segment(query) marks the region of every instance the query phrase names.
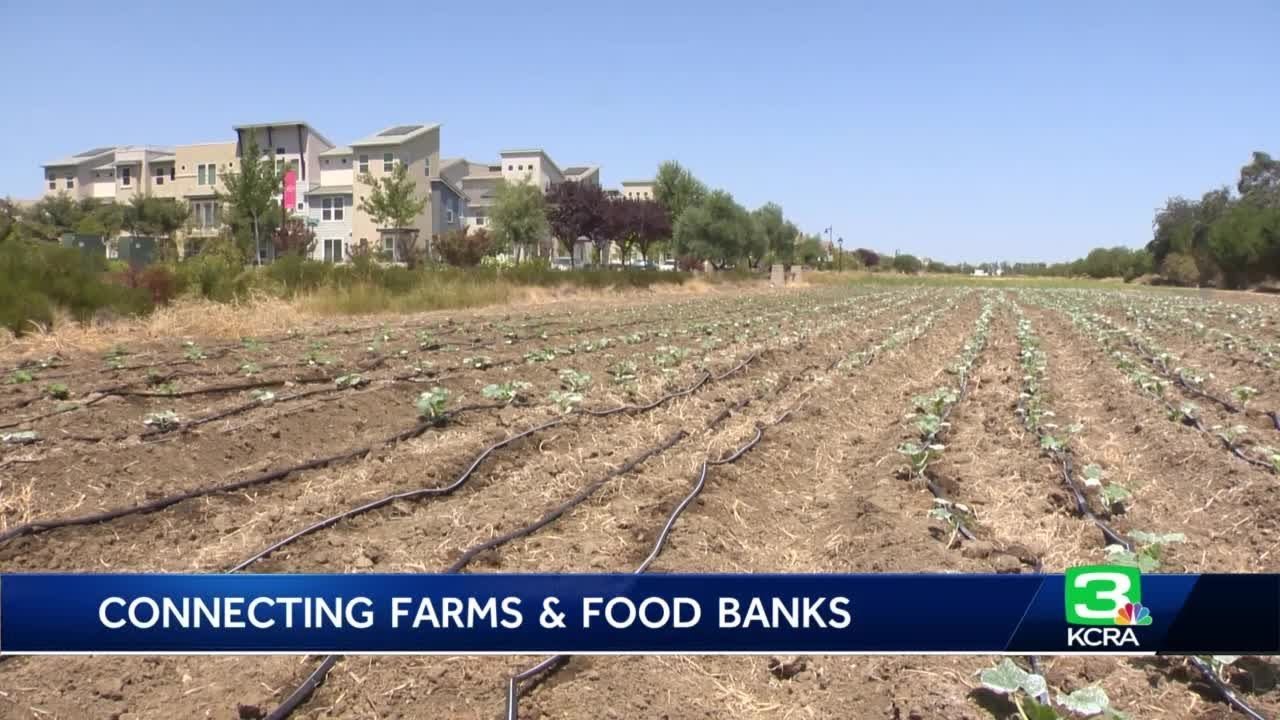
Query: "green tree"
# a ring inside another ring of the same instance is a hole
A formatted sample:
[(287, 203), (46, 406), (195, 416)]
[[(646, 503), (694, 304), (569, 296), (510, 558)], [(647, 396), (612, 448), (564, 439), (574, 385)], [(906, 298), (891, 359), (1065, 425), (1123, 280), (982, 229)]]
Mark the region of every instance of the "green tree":
[(804, 265), (817, 266), (825, 255), (821, 238), (816, 235), (806, 235), (797, 242), (794, 254), (794, 258)]
[(252, 137), (241, 153), (238, 170), (224, 174), (222, 180), (226, 189), (217, 193), (218, 201), (227, 206), (228, 212), (224, 215), (229, 218), (233, 233), (250, 238), (255, 263), (260, 263), (263, 246), (263, 239), (282, 223), (282, 210), (274, 197), (282, 191), (282, 172), (278, 171), (274, 159), (263, 155)]
[(774, 203), (768, 203), (753, 211), (753, 215), (758, 223), (766, 239), (768, 252), (772, 253), (775, 262), (791, 265), (794, 256), (796, 239), (798, 232), (796, 227), (785, 218), (781, 207)]
[(905, 253), (900, 253), (893, 258), (893, 267), (896, 271), (907, 274), (916, 274), (922, 271), (924, 267), (923, 262), (917, 257), (913, 255)]
[(665, 207), (670, 214), (672, 224), (675, 225), (686, 209), (703, 201), (708, 195), (708, 188), (688, 170), (675, 161), (665, 161), (659, 167), (655, 178), (654, 191), (655, 199)]
[(1243, 288), (1251, 281), (1264, 277), (1270, 269), (1264, 264), (1280, 239), (1280, 210), (1259, 204), (1256, 194), (1235, 204), (1218, 218), (1209, 229), (1208, 248), (1213, 260), (1221, 271), (1224, 283), (1231, 288)]
[(190, 208), (185, 202), (172, 198), (156, 198), (148, 194), (133, 196), (129, 204), (121, 209), (120, 226), (129, 231), (132, 236), (152, 238), (156, 240), (160, 250), (160, 259), (166, 261), (177, 261), (176, 235), (186, 224), (190, 216)]
[(710, 261), (715, 268), (724, 269), (743, 256), (749, 241), (750, 219), (745, 210), (735, 202), (730, 194), (721, 190), (712, 191), (703, 201), (686, 208), (678, 217), (675, 224), (674, 240), (677, 254)]
[(530, 182), (510, 183), (500, 179), (495, 189), (495, 199), (489, 215), (492, 234), (499, 251), (512, 250), (518, 262), (528, 256), (531, 248), (548, 236), (549, 231), (545, 199), (541, 190)]
[(1267, 152), (1255, 151), (1249, 164), (1241, 168), (1237, 189), (1242, 197), (1267, 207), (1280, 206), (1280, 160), (1273, 159)]
[[(427, 204), (429, 198), (417, 196), (417, 183), (409, 177), (406, 163), (397, 162), (391, 175), (376, 179), (369, 173), (363, 173), (359, 180), (370, 187), (370, 193), (360, 201), (360, 210), (370, 215), (383, 231), (392, 233), (396, 257), (392, 259), (404, 261), (409, 268), (418, 266), (419, 254), (416, 248), (417, 230), (412, 226)], [(430, 240), (428, 239), (427, 254), (431, 253)]]
[(1197, 284), (1199, 280), (1199, 270), (1193, 257), (1188, 254), (1175, 252), (1167, 255), (1160, 267), (1160, 273), (1163, 278), (1178, 285), (1189, 286)]
[(27, 228), (34, 237), (47, 241), (58, 242), (64, 233), (74, 232), (76, 226), (82, 218), (83, 210), (80, 204), (67, 193), (61, 192), (43, 198), (32, 205), (24, 214)]

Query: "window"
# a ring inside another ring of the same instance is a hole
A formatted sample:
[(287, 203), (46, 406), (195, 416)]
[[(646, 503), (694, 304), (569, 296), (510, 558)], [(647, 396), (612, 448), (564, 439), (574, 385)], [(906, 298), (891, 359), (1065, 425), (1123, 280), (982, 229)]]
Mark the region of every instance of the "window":
[(211, 186), (216, 184), (217, 176), (216, 164), (202, 164), (197, 166), (197, 185), (207, 185)]
[(395, 261), (396, 257), (395, 238), (389, 234), (382, 237), (382, 247), (383, 251), (390, 260)]
[(484, 226), (487, 220), (486, 216), (481, 215), (481, 216), (476, 217), (476, 224), (479, 226)]
[(394, 163), (394, 157), (392, 153), (384, 153), (383, 158), (383, 168), (384, 172), (392, 172)]
[(215, 201), (196, 201), (191, 203), (193, 224), (197, 229), (204, 230), (211, 230), (217, 228), (220, 223), (220, 212), (218, 203)]
[(56, 180), (53, 180), (49, 181), (48, 186), (49, 190), (55, 190), (56, 188)]
[(124, 186), (130, 186), (131, 182), (131, 167), (122, 167), (120, 170), (120, 174), (121, 184)]
[(364, 173), (369, 172), (369, 156), (363, 154), (359, 156), (359, 172)]
[(327, 221), (332, 220), (332, 198), (324, 198), (322, 201), (322, 220)]
[(508, 172), (513, 171), (514, 167), (513, 165), (509, 164), (508, 167)]
[(284, 155), (286, 150), (282, 147), (278, 147), (277, 149), (276, 147), (276, 155)]
[(339, 238), (324, 239), (324, 261), (337, 263), (343, 261), (343, 241)]
[(333, 219), (339, 221), (344, 220), (344, 203), (343, 198), (341, 196), (333, 198)]
[(155, 174), (154, 181), (156, 185), (164, 185), (165, 175), (163, 168), (155, 168)]
[(176, 176), (175, 168), (172, 166), (170, 166), (169, 171), (169, 177), (170, 181), (175, 180)]
[(427, 177), (431, 176), (430, 158), (426, 158), (424, 161), (424, 173)]
[(447, 224), (452, 224), (454, 221), (454, 210), (450, 208), (445, 210), (445, 219)]
[(72, 176), (68, 175), (65, 180), (65, 185), (66, 189), (74, 189), (74, 180)]

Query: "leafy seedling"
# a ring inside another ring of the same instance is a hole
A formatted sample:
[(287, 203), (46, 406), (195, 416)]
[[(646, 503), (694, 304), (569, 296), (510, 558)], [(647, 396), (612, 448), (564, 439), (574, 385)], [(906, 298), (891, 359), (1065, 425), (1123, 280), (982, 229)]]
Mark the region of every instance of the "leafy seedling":
[(581, 393), (587, 389), (591, 382), (591, 375), (587, 373), (578, 371), (570, 368), (566, 368), (559, 371), (559, 378), (563, 387), (567, 390), (577, 393)]
[(439, 343), (432, 334), (426, 331), (419, 331), (417, 334), (417, 341), (419, 350), (427, 351), (436, 349), (440, 347)]
[(246, 376), (251, 376), (259, 374), (261, 371), (261, 367), (255, 363), (245, 363), (240, 367), (240, 371)]
[(8, 380), (8, 384), (24, 384), (32, 382), (34, 379), (34, 374), (28, 370), (24, 369), (17, 369), (12, 372)]
[(276, 395), (271, 391), (263, 389), (255, 389), (250, 394), (250, 398), (264, 406), (268, 406), (274, 403), (276, 399)]
[(554, 390), (549, 395), (549, 399), (558, 409), (563, 414), (567, 414), (573, 411), (583, 400), (583, 395), (578, 392)]
[(527, 363), (541, 363), (548, 362), (555, 359), (556, 353), (555, 349), (549, 348), (527, 352), (523, 357)]
[(241, 341), (243, 348), (250, 351), (261, 351), (265, 346), (261, 342), (251, 337), (243, 337)]
[(336, 386), (340, 388), (357, 388), (367, 384), (369, 382), (368, 379), (357, 373), (351, 373), (342, 375), (335, 379)]
[(188, 361), (196, 362), (207, 358), (207, 355), (201, 347), (193, 342), (189, 341), (183, 344), (185, 349), (184, 355)]
[(490, 384), (484, 387), (481, 392), (484, 397), (508, 404), (514, 402), (519, 399), (522, 393), (531, 387), (531, 384), (523, 381), (511, 381), (506, 383), (496, 384)]
[(1255, 388), (1245, 385), (1240, 385), (1232, 388), (1231, 392), (1232, 396), (1239, 402), (1242, 407), (1246, 406), (1251, 399), (1257, 396), (1258, 392)]
[(445, 418), (449, 394), (448, 390), (437, 386), (428, 391), (421, 393), (416, 402), (416, 407), (420, 418), (428, 421), (439, 423)]
[(175, 428), (180, 424), (180, 420), (176, 412), (169, 410), (148, 414), (144, 419), (144, 425), (162, 431), (171, 430)]
[(62, 383), (52, 383), (45, 388), (50, 397), (59, 400), (67, 400), (70, 396), (70, 392), (68, 386)]
[(481, 355), (480, 356), (467, 357), (462, 360), (462, 364), (467, 367), (471, 367), (477, 369), (486, 369), (492, 366), (493, 362), (491, 357)]
[(635, 381), (638, 376), (638, 368), (635, 362), (631, 361), (621, 361), (608, 368), (607, 372), (613, 377), (613, 381), (618, 384), (623, 384)]
[(905, 442), (896, 451), (904, 455), (909, 459), (912, 477), (922, 475), (930, 463), (939, 456), (946, 446), (941, 444), (922, 444), (914, 442)]

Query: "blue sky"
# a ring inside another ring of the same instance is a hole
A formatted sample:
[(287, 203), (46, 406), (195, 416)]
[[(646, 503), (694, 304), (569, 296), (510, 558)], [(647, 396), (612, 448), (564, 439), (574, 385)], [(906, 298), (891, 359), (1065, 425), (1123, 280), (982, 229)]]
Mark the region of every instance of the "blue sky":
[(1098, 245), (1141, 245), (1149, 239), (1152, 213), (1170, 194), (1196, 194), (1233, 180), (1254, 148), (1280, 153), (1280, 55), (1274, 50), (1280, 3), (1242, 0), (1223, 6), (1202, 2), (669, 2), (650, 0), (622, 10), (607, 2), (333, 3), (70, 3), (0, 0), (0, 67), (6, 68), (0, 130), (6, 162), (0, 168), (0, 193), (26, 199), (40, 193), (40, 162), (95, 146), (132, 143), (173, 144), (229, 138), (235, 123), (303, 118), (339, 144), (387, 125), (419, 121), (441, 122), (443, 155), (490, 159), (503, 147), (543, 146), (562, 165), (598, 163), (606, 185), (651, 174), (660, 160), (677, 159), (751, 208), (772, 199), (808, 232), (832, 226), (847, 246), (906, 251), (950, 261), (1071, 259)]

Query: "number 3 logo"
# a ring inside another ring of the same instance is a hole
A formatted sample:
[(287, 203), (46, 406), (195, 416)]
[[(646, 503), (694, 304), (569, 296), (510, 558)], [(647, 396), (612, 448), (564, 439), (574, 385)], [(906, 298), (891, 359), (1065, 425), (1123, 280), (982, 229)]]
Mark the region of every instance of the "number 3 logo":
[(1114, 625), (1117, 614), (1127, 603), (1141, 603), (1140, 576), (1137, 568), (1118, 566), (1090, 566), (1068, 569), (1065, 575), (1066, 615), (1068, 623), (1088, 625)]

